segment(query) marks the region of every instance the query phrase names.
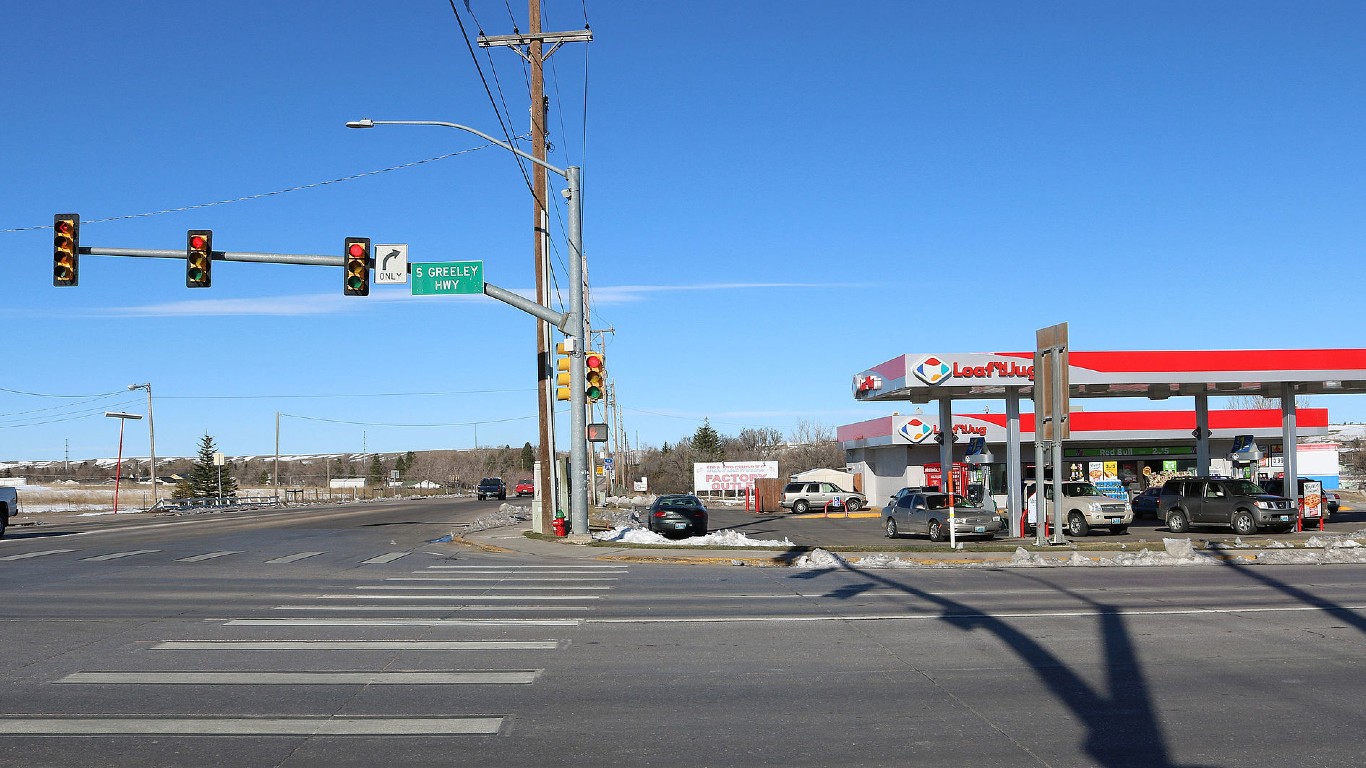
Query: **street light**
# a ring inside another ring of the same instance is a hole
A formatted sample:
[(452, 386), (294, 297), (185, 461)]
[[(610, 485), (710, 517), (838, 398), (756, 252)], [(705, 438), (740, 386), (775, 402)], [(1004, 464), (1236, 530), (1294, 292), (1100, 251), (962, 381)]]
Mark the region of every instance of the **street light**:
[(568, 328), (575, 349), (570, 370), (571, 377), (570, 424), (570, 510), (571, 532), (576, 539), (584, 540), (589, 536), (588, 517), (588, 458), (584, 355), (586, 343), (582, 242), (582, 214), (579, 166), (571, 166), (561, 169), (468, 126), (444, 121), (406, 121), (373, 120), (368, 118), (345, 123), (348, 128), (371, 128), (378, 125), (409, 125), (446, 127), (468, 132), (509, 151), (567, 180), (570, 301)]
[(123, 412), (107, 412), (103, 415), (107, 417), (119, 419), (120, 427), (119, 436), (118, 457), (116, 461), (116, 476), (113, 513), (117, 515), (118, 509), (118, 499), (121, 476), (121, 460), (123, 441), (124, 426), (127, 420), (131, 419), (135, 420), (143, 418), (138, 414), (134, 414)]
[(149, 447), (151, 470), (151, 477), (153, 497), (153, 507), (158, 503), (157, 486), (157, 473), (155, 449), (154, 427), (152, 405), (152, 387), (149, 381), (148, 383), (128, 385), (127, 390), (134, 391), (141, 389), (145, 389), (147, 393), (149, 432)]

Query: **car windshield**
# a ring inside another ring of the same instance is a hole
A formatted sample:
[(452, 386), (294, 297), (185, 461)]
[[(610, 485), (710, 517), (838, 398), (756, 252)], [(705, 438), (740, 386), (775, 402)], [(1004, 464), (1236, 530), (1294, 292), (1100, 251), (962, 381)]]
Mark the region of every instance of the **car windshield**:
[(1102, 496), (1103, 495), (1096, 486), (1090, 483), (1080, 482), (1067, 482), (1063, 484), (1063, 493), (1064, 497)]
[[(947, 509), (949, 505), (949, 496), (946, 494), (938, 494), (925, 497), (927, 508), (933, 510)], [(953, 494), (953, 506), (956, 508), (978, 508), (961, 495)]]
[(1253, 496), (1266, 494), (1268, 492), (1259, 486), (1248, 480), (1236, 480), (1230, 481), (1229, 488), (1232, 493), (1236, 495), (1249, 495)]
[(664, 496), (657, 500), (656, 505), (662, 507), (666, 506), (671, 507), (700, 508), (703, 506), (698, 498), (690, 496)]
[(481, 480), (480, 485), (498, 485), (501, 481), (498, 479), (484, 478), (486, 479)]

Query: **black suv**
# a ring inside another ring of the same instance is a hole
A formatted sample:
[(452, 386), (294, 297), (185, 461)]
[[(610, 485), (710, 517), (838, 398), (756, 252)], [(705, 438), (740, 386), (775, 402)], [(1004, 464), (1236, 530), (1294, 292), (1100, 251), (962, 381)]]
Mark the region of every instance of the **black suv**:
[(1251, 535), (1264, 528), (1283, 532), (1292, 528), (1298, 515), (1293, 502), (1281, 496), (1269, 494), (1251, 480), (1207, 477), (1169, 479), (1162, 488), (1158, 506), (1158, 517), (1166, 521), (1167, 528), (1174, 533), (1184, 533), (1194, 526), (1229, 526), (1239, 535)]
[(477, 496), (479, 500), (483, 500), (487, 498), (496, 496), (500, 500), (505, 500), (507, 495), (507, 488), (504, 480), (500, 477), (485, 478), (480, 481), (476, 490)]

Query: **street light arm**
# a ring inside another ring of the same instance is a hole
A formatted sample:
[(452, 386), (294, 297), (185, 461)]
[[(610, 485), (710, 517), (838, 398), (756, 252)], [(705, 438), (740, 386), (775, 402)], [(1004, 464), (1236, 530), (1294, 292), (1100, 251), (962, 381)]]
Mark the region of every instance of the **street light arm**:
[(482, 138), (538, 165), (568, 180), (568, 172), (539, 159), (520, 150), (481, 131), (465, 125), (442, 121), (411, 121), (377, 120), (366, 118), (359, 120), (346, 122), (346, 128), (369, 128), (379, 125), (402, 125), (441, 126), (466, 131)]

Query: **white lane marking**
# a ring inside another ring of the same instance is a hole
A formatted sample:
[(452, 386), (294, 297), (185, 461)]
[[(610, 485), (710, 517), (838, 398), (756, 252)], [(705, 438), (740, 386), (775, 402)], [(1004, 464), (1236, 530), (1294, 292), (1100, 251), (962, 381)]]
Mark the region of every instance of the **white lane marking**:
[(239, 553), (243, 551), (219, 551), (188, 557), (177, 559), (177, 562), (198, 562)]
[(83, 561), (106, 561), (139, 555), (159, 552), (161, 550), (155, 550), (148, 549), (144, 550), (139, 550), (119, 552), (98, 556), (94, 556), (80, 559)]
[(456, 570), (464, 570), (487, 569), (491, 572), (546, 569), (558, 569), (562, 568), (575, 569), (616, 570), (625, 570), (630, 566), (624, 565), (604, 565), (585, 564), (581, 565), (518, 565), (498, 566), (476, 565), (433, 565), (428, 567), (433, 569)]
[(1184, 615), (1222, 615), (1252, 613), (1306, 612), (1337, 612), (1366, 610), (1366, 605), (1350, 606), (1295, 606), (1262, 608), (1186, 609), (1122, 609), (1111, 611), (1084, 610), (1025, 613), (1004, 613), (955, 612), (950, 613), (842, 615), (746, 617), (649, 617), (584, 619), (584, 623), (603, 624), (700, 623), (791, 623), (833, 621), (932, 621), (972, 619), (1088, 618), (1103, 616), (1125, 616), (1130, 617)]
[(593, 582), (614, 582), (620, 580), (616, 577), (558, 577), (554, 578), (506, 576), (502, 577), (482, 577), (442, 576), (439, 580), (454, 582), (496, 583), (513, 582), (541, 582), (564, 583)]
[(445, 576), (415, 576), (413, 577), (387, 577), (383, 581), (410, 582), (445, 582), (447, 583), (467, 581), (461, 577)]
[(409, 552), (391, 552), (369, 559), (365, 560), (360, 564), (386, 564), (397, 560), (410, 554)]
[[(540, 581), (553, 582), (553, 584), (566, 584), (566, 582), (593, 581), (616, 581), (616, 578), (462, 578), (457, 577), (440, 579), (444, 582), (449, 582), (453, 585), (458, 584), (469, 584), (469, 582), (490, 582), (490, 584), (499, 584), (510, 581)], [(364, 585), (356, 589), (475, 589), (474, 586), (432, 586)], [(612, 585), (608, 585), (598, 589), (612, 589)]]
[(394, 611), (406, 612), (439, 611), (587, 611), (591, 608), (584, 605), (480, 605), (458, 604), (433, 605), (281, 605), (273, 606), (273, 610), (292, 611), (321, 611), (325, 612), (348, 611), (371, 611), (375, 612)]
[(308, 558), (324, 554), (323, 552), (301, 552), (289, 555), (266, 561), (269, 564), (284, 564), (291, 563)]
[(347, 650), (409, 651), (545, 650), (556, 650), (562, 646), (559, 640), (522, 641), (502, 640), (425, 641), (348, 640), (293, 641), (253, 641), (207, 640), (203, 641), (166, 641), (153, 646), (150, 650), (190, 650), (195, 651), (232, 650), (236, 651)]
[[(478, 589), (484, 587), (473, 586), (401, 585), (366, 585), (354, 587), (358, 590), (463, 590)], [(495, 588), (510, 590), (548, 590), (552, 589), (567, 590), (612, 590), (613, 586), (559, 586), (555, 585), (535, 586), (499, 585)]]
[(37, 557), (54, 554), (74, 552), (78, 550), (66, 549), (41, 551), (0, 557), (0, 561), (12, 561)]
[(463, 627), (498, 626), (578, 626), (582, 624), (582, 619), (474, 619), (364, 618), (338, 618), (242, 618), (225, 620), (224, 626), (393, 626), (426, 627), (454, 626)]
[(605, 596), (596, 594), (584, 595), (497, 595), (475, 594), (421, 594), (413, 595), (391, 594), (329, 594), (317, 595), (318, 599), (333, 600), (376, 600), (399, 599), (434, 600), (472, 600), (476, 601), (491, 600), (523, 600), (527, 599), (546, 600), (601, 600)]
[(234, 671), (192, 672), (76, 672), (54, 681), (59, 684), (77, 684), (264, 685), (374, 685), (531, 684), (541, 670), (490, 671), (335, 672), (256, 672)]
[(34, 718), (0, 719), (0, 734), (49, 736), (92, 735), (148, 736), (169, 735), (232, 736), (420, 736), (492, 735), (499, 733), (503, 717), (409, 718), (102, 718)]

